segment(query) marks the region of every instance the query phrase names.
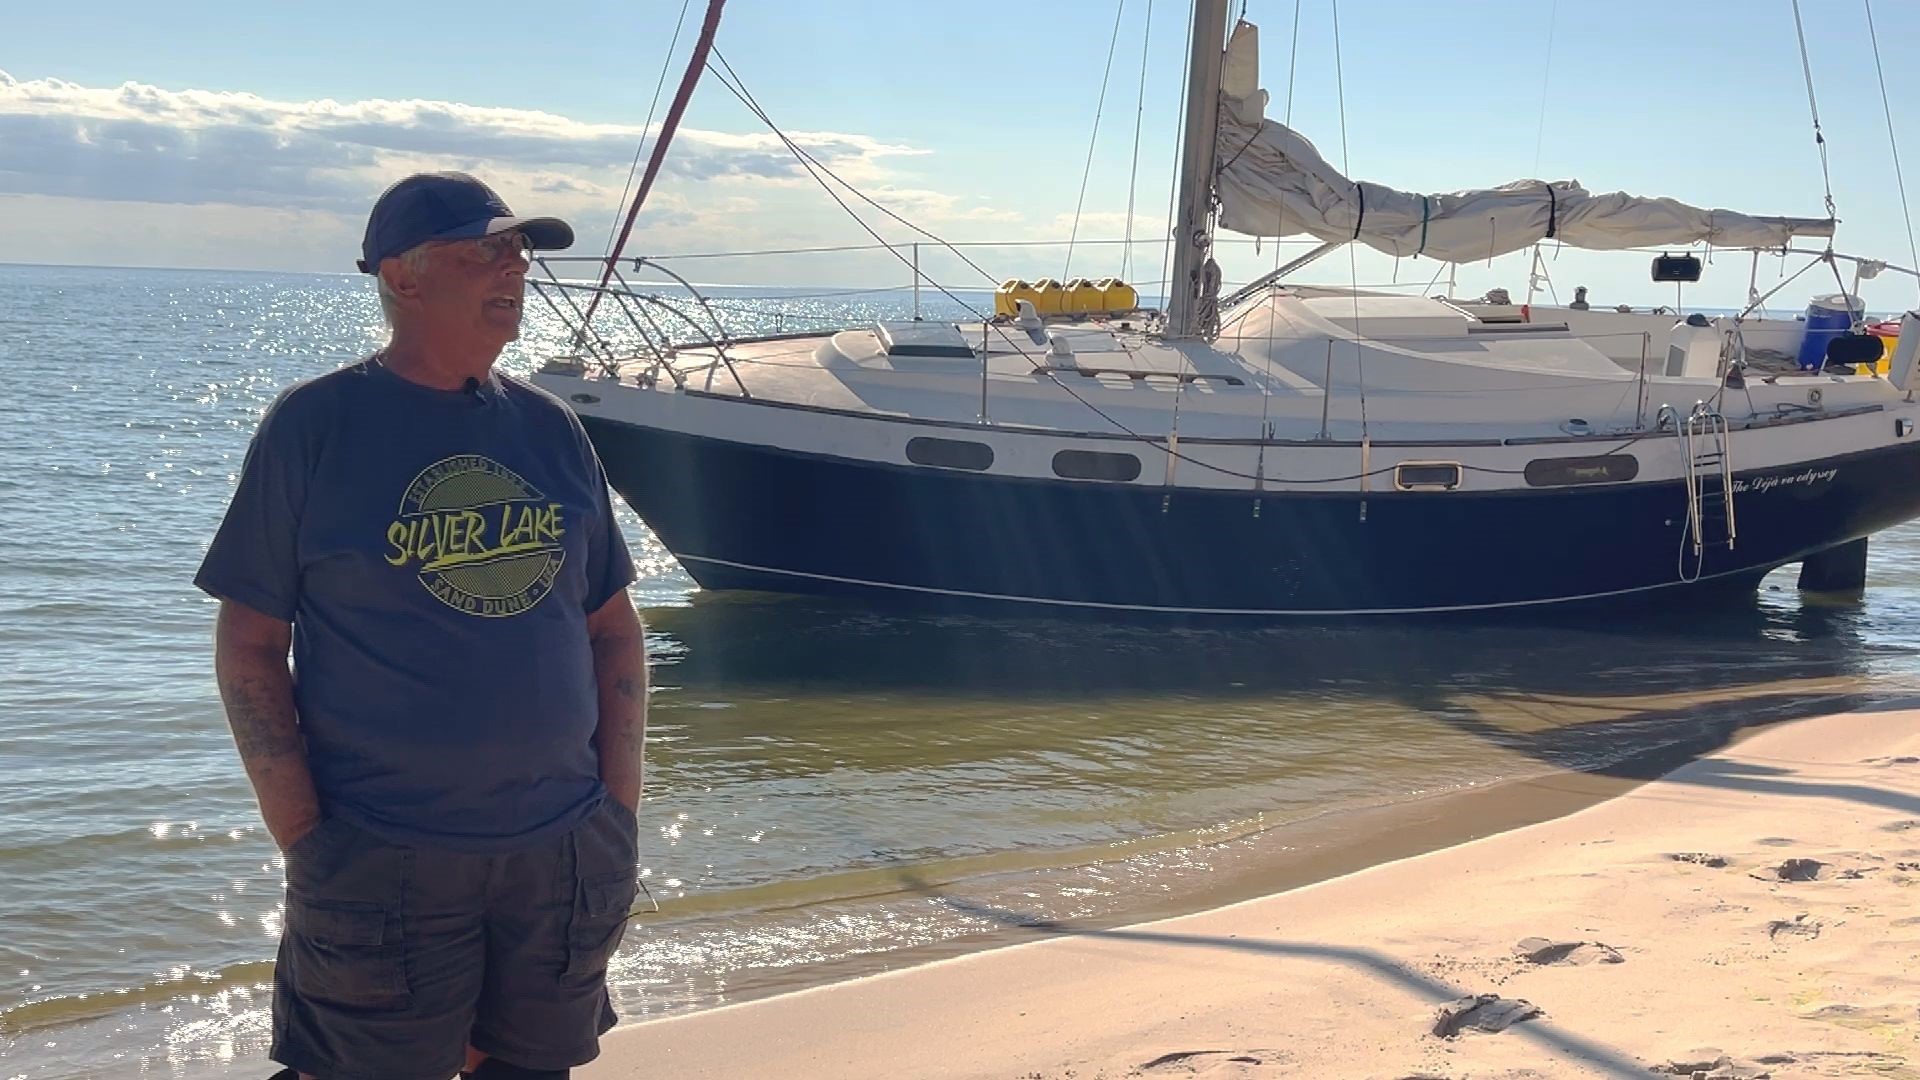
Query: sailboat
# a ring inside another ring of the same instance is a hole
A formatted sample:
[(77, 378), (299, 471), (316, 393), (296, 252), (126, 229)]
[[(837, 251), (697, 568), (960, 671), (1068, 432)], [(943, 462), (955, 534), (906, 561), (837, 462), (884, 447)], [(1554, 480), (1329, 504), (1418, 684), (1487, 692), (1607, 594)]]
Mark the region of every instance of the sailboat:
[[(1228, 36), (1226, 0), (1196, 0), (1191, 40), (1171, 294), (1166, 309), (1066, 318), (1024, 301), (977, 321), (890, 321), (814, 333), (667, 341), (659, 297), (626, 282), (619, 265), (669, 271), (645, 259), (607, 259), (598, 285), (530, 279), (575, 329), (574, 349), (547, 362), (535, 379), (578, 411), (615, 488), (704, 589), (843, 595), (867, 602), (1021, 613), (1260, 620), (1482, 611), (1686, 597), (1751, 589), (1775, 567), (1827, 559), (1843, 582), (1864, 575), (1864, 537), (1919, 515), (1920, 317), (1907, 315), (1889, 364), (1848, 296), (1845, 328), (1821, 337), (1812, 323), (1624, 312), (1295, 284), (1300, 266), (1346, 244), (1458, 263), (1550, 242), (1600, 250), (1697, 246), (1782, 253), (1829, 241), (1833, 218), (1764, 217), (1537, 181), (1429, 197), (1345, 178), (1301, 135), (1264, 115), (1255, 27), (1243, 21)], [(1225, 297), (1211, 252), (1217, 230), (1321, 240), (1309, 255)], [(1822, 346), (1809, 369), (1765, 370), (1757, 355)], [(1683, 254), (1654, 260), (1656, 280), (1697, 278), (1699, 259)], [(1821, 245), (1809, 255), (1839, 267), (1846, 258)], [(1852, 259), (1861, 274), (1908, 269)], [(628, 334), (600, 330), (609, 309)]]

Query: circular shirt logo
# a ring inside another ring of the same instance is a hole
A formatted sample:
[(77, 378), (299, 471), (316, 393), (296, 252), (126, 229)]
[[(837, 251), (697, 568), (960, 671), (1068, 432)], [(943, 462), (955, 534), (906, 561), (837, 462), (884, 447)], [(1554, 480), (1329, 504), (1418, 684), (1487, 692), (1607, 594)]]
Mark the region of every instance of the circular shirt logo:
[(509, 617), (531, 609), (550, 592), (565, 560), (563, 506), (552, 502), (519, 475), (484, 456), (462, 455), (444, 459), (422, 470), (404, 492), (396, 519), (387, 527), (388, 563), (398, 567), (416, 567), (418, 580), (432, 595), (453, 609), (480, 617)]

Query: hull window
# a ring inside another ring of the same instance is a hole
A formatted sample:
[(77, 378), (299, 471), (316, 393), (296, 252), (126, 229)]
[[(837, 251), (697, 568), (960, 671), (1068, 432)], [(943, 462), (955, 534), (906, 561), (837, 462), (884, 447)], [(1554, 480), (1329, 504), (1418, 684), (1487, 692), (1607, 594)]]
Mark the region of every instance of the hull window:
[(917, 465), (980, 471), (987, 470), (994, 462), (994, 453), (991, 446), (977, 442), (925, 437), (917, 437), (909, 440), (906, 447), (907, 459)]
[(1538, 459), (1529, 462), (1524, 471), (1525, 480), (1530, 486), (1543, 487), (1578, 485), (1630, 481), (1638, 475), (1639, 465), (1637, 458), (1629, 454), (1612, 454), (1600, 456)]
[(1052, 463), (1054, 473), (1062, 478), (1115, 481), (1131, 481), (1138, 478), (1142, 470), (1140, 459), (1131, 454), (1074, 450), (1064, 450), (1055, 454)]
[(1449, 491), (1458, 488), (1461, 482), (1462, 470), (1458, 463), (1448, 462), (1413, 462), (1396, 465), (1394, 473), (1395, 488), (1402, 491), (1440, 490)]

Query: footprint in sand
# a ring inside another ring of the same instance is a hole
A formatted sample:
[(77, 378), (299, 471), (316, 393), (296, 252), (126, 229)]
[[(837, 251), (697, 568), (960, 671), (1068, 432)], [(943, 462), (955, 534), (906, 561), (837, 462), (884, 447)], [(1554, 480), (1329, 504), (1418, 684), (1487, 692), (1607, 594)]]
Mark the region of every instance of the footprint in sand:
[(1286, 1058), (1280, 1051), (1265, 1049), (1239, 1050), (1204, 1049), (1168, 1052), (1133, 1068), (1131, 1076), (1163, 1076), (1168, 1075), (1225, 1077), (1247, 1074), (1282, 1065)]
[(1797, 843), (1795, 839), (1780, 837), (1765, 837), (1755, 841), (1756, 844), (1763, 846), (1776, 847), (1791, 846)]
[(1615, 949), (1602, 943), (1581, 941), (1556, 941), (1541, 937), (1530, 937), (1517, 942), (1513, 950), (1514, 954), (1530, 963), (1543, 966), (1556, 964), (1583, 965), (1595, 963), (1614, 964), (1624, 963), (1624, 957)]
[(1762, 881), (1796, 882), (1841, 879), (1860, 879), (1872, 868), (1842, 868), (1810, 858), (1790, 858), (1779, 864), (1748, 875)]
[(1451, 1039), (1468, 1030), (1497, 1033), (1516, 1023), (1542, 1016), (1545, 1011), (1528, 1001), (1503, 998), (1496, 994), (1486, 993), (1454, 1000), (1440, 1006), (1432, 1031), (1433, 1035)]
[(1651, 1070), (1656, 1073), (1686, 1077), (1692, 1080), (1767, 1080), (1773, 1075), (1766, 1065), (1793, 1063), (1793, 1055), (1771, 1055), (1754, 1062), (1739, 1061), (1729, 1055), (1721, 1054), (1708, 1059), (1702, 1054), (1693, 1058), (1670, 1061)]
[(1877, 1006), (1859, 1006), (1848, 1004), (1831, 1004), (1802, 1014), (1805, 1018), (1853, 1028), (1872, 1029), (1893, 1025), (1901, 1025), (1915, 1018), (1920, 1011), (1911, 1005), (1893, 1004)]
[(1770, 939), (1777, 941), (1784, 939), (1813, 939), (1819, 936), (1824, 925), (1817, 920), (1811, 919), (1808, 914), (1802, 913), (1789, 920), (1774, 920), (1768, 923), (1767, 930)]
[(1920, 819), (1906, 819), (1892, 822), (1881, 827), (1883, 832), (1902, 833), (1920, 828)]
[(1710, 868), (1723, 868), (1729, 865), (1729, 860), (1721, 856), (1696, 852), (1670, 853), (1667, 857), (1674, 861), (1695, 864)]
[(1884, 757), (1865, 759), (1861, 764), (1875, 765), (1884, 767), (1888, 766), (1920, 764), (1920, 756), (1904, 755), (1906, 756)]

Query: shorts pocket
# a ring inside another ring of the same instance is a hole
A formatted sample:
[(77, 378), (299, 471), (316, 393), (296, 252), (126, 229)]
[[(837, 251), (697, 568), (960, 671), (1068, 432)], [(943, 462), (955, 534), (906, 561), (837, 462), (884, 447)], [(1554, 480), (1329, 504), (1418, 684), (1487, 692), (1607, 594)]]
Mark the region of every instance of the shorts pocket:
[(632, 872), (582, 880), (578, 888), (570, 935), (566, 975), (572, 980), (596, 980), (604, 976), (605, 969), (621, 941), (637, 891), (636, 878)]
[(285, 933), (288, 983), (299, 998), (316, 1003), (364, 1010), (394, 1010), (406, 1008), (411, 1002), (398, 914), (377, 903), (307, 899), (288, 894)]
[(568, 937), (567, 978), (578, 983), (602, 979), (607, 965), (620, 943), (637, 894), (637, 826), (631, 812), (609, 799), (573, 833), (576, 885)]

